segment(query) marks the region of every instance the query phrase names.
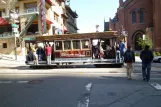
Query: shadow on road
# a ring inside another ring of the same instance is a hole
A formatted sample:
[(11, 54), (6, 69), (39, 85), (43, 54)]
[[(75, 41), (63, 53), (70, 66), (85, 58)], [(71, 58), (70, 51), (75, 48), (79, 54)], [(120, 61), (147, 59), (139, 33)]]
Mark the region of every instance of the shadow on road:
[(44, 66), (39, 65), (37, 66), (23, 66), (9, 67), (0, 67), (0, 69), (14, 69), (23, 70), (27, 70), (32, 69), (30, 70), (44, 69), (69, 69), (73, 68), (71, 69), (84, 68), (120, 68), (123, 66), (117, 65), (98, 65), (100, 66), (96, 65), (98, 66), (90, 65), (69, 65), (65, 66), (67, 65), (63, 65), (59, 66), (61, 65), (57, 66), (58, 65)]

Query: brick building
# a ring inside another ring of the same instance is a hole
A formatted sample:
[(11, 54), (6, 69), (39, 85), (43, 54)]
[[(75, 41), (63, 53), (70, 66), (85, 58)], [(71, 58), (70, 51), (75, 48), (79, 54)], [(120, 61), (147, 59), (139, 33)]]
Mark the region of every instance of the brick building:
[(161, 19), (161, 12), (158, 10), (161, 10), (161, 0), (130, 0), (122, 1), (124, 0), (119, 0), (119, 6), (116, 13), (115, 17), (112, 19), (110, 19), (109, 24), (110, 29), (118, 31), (121, 37), (121, 32), (123, 31), (127, 32), (128, 36), (127, 39), (127, 43), (132, 45), (133, 49), (138, 50), (142, 49), (141, 48), (138, 44), (137, 41), (140, 36), (142, 39), (144, 34), (148, 34), (151, 38), (153, 42), (155, 51), (156, 50), (159, 51), (161, 50), (161, 42), (159, 42), (161, 38), (161, 33), (160, 35), (159, 30), (161, 30), (160, 17)]

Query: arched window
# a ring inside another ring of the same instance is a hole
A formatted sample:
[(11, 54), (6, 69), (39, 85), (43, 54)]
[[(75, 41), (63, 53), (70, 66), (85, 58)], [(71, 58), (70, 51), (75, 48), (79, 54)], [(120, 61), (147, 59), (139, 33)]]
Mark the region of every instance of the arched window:
[(140, 13), (140, 23), (144, 23), (144, 11), (141, 10)]
[(136, 23), (136, 11), (133, 11), (132, 14), (132, 22), (133, 24)]

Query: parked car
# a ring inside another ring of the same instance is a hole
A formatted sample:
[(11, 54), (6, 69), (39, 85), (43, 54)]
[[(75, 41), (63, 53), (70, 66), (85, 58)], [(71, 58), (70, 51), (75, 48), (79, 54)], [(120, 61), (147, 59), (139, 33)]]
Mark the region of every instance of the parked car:
[(153, 60), (154, 62), (158, 62), (161, 63), (161, 56), (155, 56)]

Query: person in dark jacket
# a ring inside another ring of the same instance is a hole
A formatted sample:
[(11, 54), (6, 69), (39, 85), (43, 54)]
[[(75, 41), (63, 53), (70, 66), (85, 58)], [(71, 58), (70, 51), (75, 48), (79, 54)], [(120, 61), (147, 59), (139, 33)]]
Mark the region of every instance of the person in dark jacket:
[(142, 70), (143, 80), (144, 82), (146, 79), (147, 83), (150, 79), (151, 66), (151, 62), (152, 62), (154, 57), (153, 52), (148, 48), (150, 48), (149, 45), (146, 45), (144, 50), (140, 53), (140, 58), (142, 61)]
[(131, 75), (133, 68), (133, 63), (135, 63), (135, 55), (131, 48), (130, 44), (127, 48), (127, 50), (124, 55), (124, 61), (127, 65), (126, 69), (127, 67), (127, 79), (131, 80), (132, 79)]

